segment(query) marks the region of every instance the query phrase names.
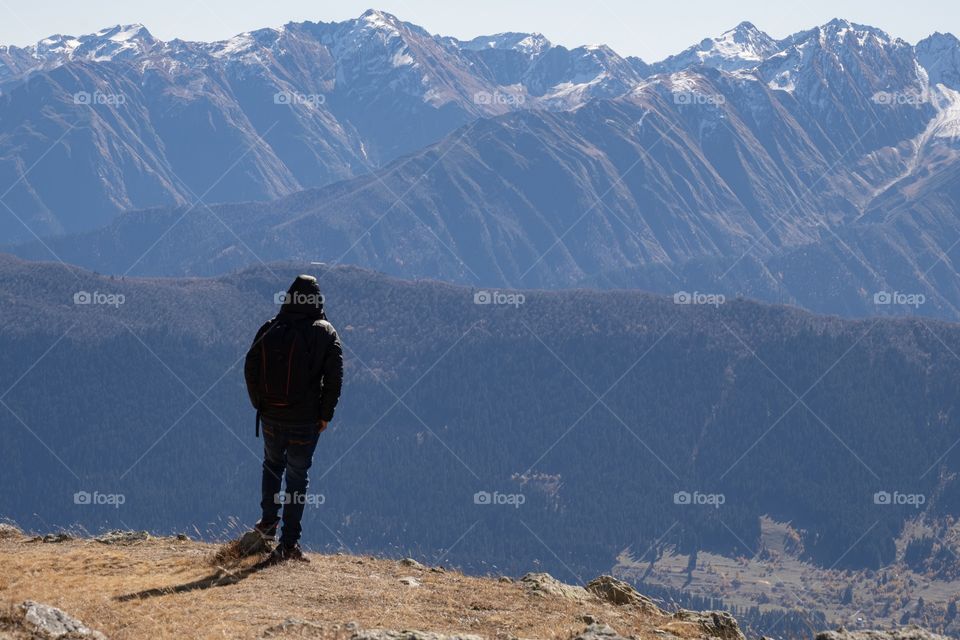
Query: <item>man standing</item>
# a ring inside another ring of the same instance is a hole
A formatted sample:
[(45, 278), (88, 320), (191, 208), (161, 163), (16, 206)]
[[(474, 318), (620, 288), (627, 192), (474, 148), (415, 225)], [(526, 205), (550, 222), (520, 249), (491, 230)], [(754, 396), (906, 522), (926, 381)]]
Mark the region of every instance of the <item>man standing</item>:
[[(332, 419), (341, 391), (343, 370), (342, 348), (336, 330), (325, 318), (323, 300), (316, 278), (308, 275), (299, 275), (283, 298), (281, 312), (259, 329), (245, 360), (245, 379), (250, 400), (257, 412), (258, 433), (262, 422), (264, 454), (261, 490), (262, 515), (254, 530), (271, 541), (276, 537), (282, 505), (282, 535), (271, 559), (278, 562), (292, 559), (308, 561), (300, 549), (301, 521), (307, 496), (308, 473), (318, 438)], [(285, 473), (287, 489), (281, 493), (281, 483)]]

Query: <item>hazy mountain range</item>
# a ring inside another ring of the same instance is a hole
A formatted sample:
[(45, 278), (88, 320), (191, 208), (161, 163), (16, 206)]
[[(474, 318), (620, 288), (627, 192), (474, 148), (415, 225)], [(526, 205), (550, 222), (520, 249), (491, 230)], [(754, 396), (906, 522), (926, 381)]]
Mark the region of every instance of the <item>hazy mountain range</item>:
[[(874, 28), (838, 20), (776, 41), (747, 22), (655, 64), (618, 56), (605, 46), (565, 50), (537, 34), (500, 34), (464, 42), (434, 35), (379, 11), (342, 24), (305, 23), (253, 32), (219, 43), (158, 42), (141, 27), (116, 28), (83, 38), (52, 37), (32, 48), (0, 50), (5, 95), (0, 103), (2, 174), (15, 185), (3, 200), (27, 227), (6, 210), (4, 234), (13, 252), (28, 258), (64, 260), (108, 273), (215, 274), (259, 261), (297, 259), (358, 264), (398, 275), (504, 287), (636, 287), (662, 291), (696, 289), (795, 302), (817, 311), (857, 314), (914, 312), (960, 318), (960, 290), (957, 286), (960, 101), (960, 40), (937, 33), (913, 46)], [(884, 292), (924, 303), (876, 306), (873, 299)], [(123, 104), (109, 104), (110, 91), (122, 91)], [(74, 105), (79, 90), (92, 104)]]
[[(521, 106), (569, 107), (591, 98), (619, 95), (640, 83), (643, 63), (623, 59), (605, 47), (566, 48), (553, 46), (543, 36), (510, 34), (466, 42), (436, 36), (386, 13), (372, 10), (344, 23), (299, 23), (241, 34), (225, 42), (158, 41), (141, 25), (118, 26), (82, 37), (55, 35), (29, 48), (0, 47), (0, 182), (13, 183), (24, 169), (46, 153), (44, 161), (5, 199), (39, 235), (92, 228), (126, 209), (194, 201), (199, 195), (210, 201), (264, 200), (360, 174), (435, 141), (464, 123)], [(6, 237), (30, 237), (12, 216), (4, 216), (1, 229)]]

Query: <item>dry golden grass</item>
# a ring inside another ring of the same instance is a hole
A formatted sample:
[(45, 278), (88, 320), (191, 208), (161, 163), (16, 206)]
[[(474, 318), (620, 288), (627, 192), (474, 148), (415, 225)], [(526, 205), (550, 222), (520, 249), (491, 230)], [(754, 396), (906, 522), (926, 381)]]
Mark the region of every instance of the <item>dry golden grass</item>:
[[(0, 540), (0, 613), (27, 599), (57, 606), (113, 640), (142, 639), (301, 637), (347, 638), (346, 623), (355, 622), (362, 629), (381, 628), (476, 634), (488, 638), (569, 638), (585, 628), (581, 616), (588, 613), (621, 633), (648, 640), (663, 636), (661, 629), (685, 639), (704, 635), (696, 625), (629, 607), (617, 607), (592, 597), (580, 603), (561, 598), (533, 595), (520, 584), (466, 576), (455, 571), (438, 572), (407, 567), (396, 561), (366, 557), (309, 554), (311, 561), (261, 568), (253, 557), (228, 566), (215, 567), (216, 545), (160, 537), (128, 546), (106, 545), (86, 539), (50, 544), (6, 537)], [(406, 586), (400, 580), (413, 575), (421, 586)], [(291, 618), (310, 623), (284, 625)]]

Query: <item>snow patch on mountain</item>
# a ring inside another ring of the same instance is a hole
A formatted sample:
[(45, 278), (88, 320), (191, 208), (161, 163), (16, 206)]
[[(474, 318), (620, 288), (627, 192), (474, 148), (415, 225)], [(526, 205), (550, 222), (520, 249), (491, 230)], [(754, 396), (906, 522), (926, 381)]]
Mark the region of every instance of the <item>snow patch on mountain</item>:
[(480, 36), (468, 41), (456, 41), (463, 50), (480, 51), (486, 49), (517, 51), (529, 56), (538, 56), (552, 46), (551, 42), (540, 33), (525, 33), (507, 32), (499, 34)]
[(955, 141), (960, 140), (960, 91), (941, 84), (936, 87), (934, 103), (937, 108), (937, 115), (931, 122), (927, 130), (928, 134), (934, 138), (945, 138)]
[(708, 38), (682, 52), (653, 65), (657, 72), (673, 72), (692, 67), (705, 66), (730, 71), (754, 67), (779, 49), (778, 41), (748, 22), (743, 22), (715, 38)]
[(71, 58), (98, 62), (132, 58), (148, 52), (157, 42), (145, 27), (139, 23), (130, 25), (119, 25), (99, 31), (91, 36), (84, 36), (73, 40), (80, 43), (74, 46), (74, 41), (70, 42), (71, 47), (67, 55)]
[(815, 46), (808, 40), (791, 46), (787, 49), (779, 52), (770, 57), (765, 63), (763, 76), (768, 79), (766, 85), (772, 89), (793, 92), (796, 87), (795, 83), (798, 75), (804, 67), (808, 65)]
[(40, 60), (45, 60), (51, 57), (67, 57), (77, 48), (81, 45), (81, 40), (73, 36), (68, 36), (57, 34), (44, 39), (38, 42), (33, 48), (34, 57)]
[(210, 48), (210, 54), (216, 58), (223, 58), (241, 56), (249, 53), (259, 46), (257, 42), (253, 37), (251, 33), (247, 32), (233, 37), (227, 40), (216, 43)]
[(397, 20), (395, 16), (379, 10), (371, 9), (360, 15), (359, 22), (372, 29), (383, 30), (394, 32), (398, 32), (397, 25)]
[(918, 61), (927, 72), (931, 84), (943, 84), (954, 89), (960, 89), (960, 40), (952, 34), (945, 34), (937, 32), (917, 43), (915, 48)]

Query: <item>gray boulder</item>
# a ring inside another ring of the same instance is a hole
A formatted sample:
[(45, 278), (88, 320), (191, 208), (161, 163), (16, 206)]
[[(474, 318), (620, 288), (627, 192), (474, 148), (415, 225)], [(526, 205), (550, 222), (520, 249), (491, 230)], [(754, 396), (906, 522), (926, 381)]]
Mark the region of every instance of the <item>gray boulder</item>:
[(521, 578), (520, 583), (534, 595), (546, 597), (547, 596), (559, 597), (579, 602), (583, 602), (589, 598), (589, 594), (583, 587), (565, 584), (561, 582), (547, 573), (528, 573)]
[(310, 621), (297, 618), (287, 618), (281, 623), (271, 626), (264, 630), (262, 636), (266, 638), (277, 636), (295, 635), (299, 637), (322, 637), (326, 630), (323, 626)]
[(403, 566), (419, 570), (425, 570), (426, 568), (423, 564), (412, 558), (407, 557), (398, 562)]
[(675, 619), (697, 623), (707, 636), (724, 640), (745, 640), (745, 636), (739, 628), (737, 621), (730, 613), (722, 611), (712, 611), (698, 612), (681, 609), (674, 614)]
[(98, 537), (94, 538), (97, 542), (104, 544), (121, 545), (128, 545), (148, 540), (150, 537), (147, 531), (133, 531), (115, 530), (106, 533)]
[(575, 637), (574, 640), (629, 640), (621, 635), (608, 625), (597, 623), (592, 623), (582, 632)]
[(236, 542), (236, 552), (242, 557), (271, 553), (272, 551), (271, 540), (254, 530), (250, 530), (243, 534)]
[(101, 632), (90, 629), (81, 622), (55, 607), (48, 605), (31, 601), (26, 601), (20, 605), (19, 609), (22, 616), (20, 623), (24, 630), (31, 633), (33, 637), (54, 640), (77, 640), (81, 639), (98, 640), (107, 640)]
[(413, 630), (403, 630), (399, 631), (393, 630), (375, 629), (373, 630), (360, 630), (356, 631), (351, 635), (350, 640), (483, 640), (480, 636), (467, 634), (463, 635), (454, 635), (450, 636), (431, 632), (425, 632)]
[(917, 626), (913, 625), (893, 630), (865, 630), (851, 631), (841, 628), (837, 630), (822, 632), (816, 635), (816, 640), (949, 640), (944, 636), (933, 633)]
[(43, 536), (36, 536), (28, 540), (28, 542), (35, 543), (44, 543), (53, 544), (57, 543), (68, 542), (74, 539), (70, 534), (65, 533), (61, 533), (51, 534), (47, 534)]
[(641, 594), (632, 585), (608, 575), (602, 575), (589, 582), (586, 586), (586, 590), (603, 600), (619, 606), (635, 606), (651, 613), (662, 613), (659, 607), (649, 598)]

